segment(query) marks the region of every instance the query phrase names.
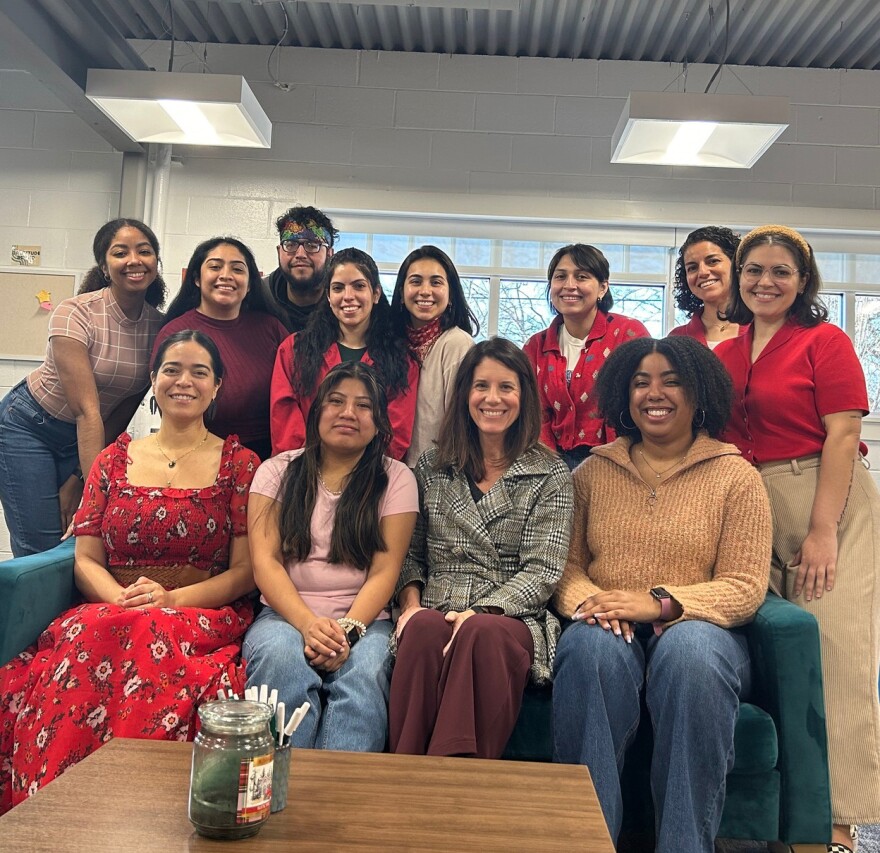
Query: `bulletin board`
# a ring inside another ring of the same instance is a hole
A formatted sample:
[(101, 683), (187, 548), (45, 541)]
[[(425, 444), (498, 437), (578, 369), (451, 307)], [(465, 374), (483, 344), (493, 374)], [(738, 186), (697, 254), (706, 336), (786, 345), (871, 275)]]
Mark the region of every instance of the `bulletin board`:
[(74, 295), (76, 276), (70, 273), (18, 269), (10, 271), (0, 269), (0, 358), (43, 359), (46, 351), (49, 319), (52, 312), (41, 307), (38, 297), (41, 291), (48, 292), (53, 310), (63, 300)]

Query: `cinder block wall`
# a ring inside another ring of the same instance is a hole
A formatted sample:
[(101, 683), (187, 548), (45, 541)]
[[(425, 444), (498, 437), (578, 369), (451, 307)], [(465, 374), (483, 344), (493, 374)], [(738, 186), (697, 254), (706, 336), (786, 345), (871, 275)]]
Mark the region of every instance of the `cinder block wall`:
[[(717, 91), (791, 97), (792, 126), (751, 171), (620, 166), (609, 163), (612, 134), (629, 90), (682, 90), (681, 66), (666, 64), (282, 48), (270, 63), (288, 92), (274, 86), (267, 72), (268, 47), (208, 46), (207, 60), (213, 73), (244, 73), (275, 124), (272, 150), (175, 148), (166, 228), (161, 236), (166, 272), (182, 268), (196, 242), (215, 233), (236, 233), (251, 245), (265, 270), (275, 267), (273, 220), (293, 202), (312, 203), (332, 211), (362, 211), (575, 221), (580, 223), (697, 225), (712, 221), (744, 226), (775, 219), (800, 227), (867, 233), (868, 251), (880, 251), (880, 72), (725, 67)], [(9, 264), (9, 247), (16, 242), (43, 246), (43, 267), (81, 272), (91, 265), (91, 241), (97, 227), (118, 213), (123, 158), (27, 72), (0, 69), (0, 267)], [(0, 360), (0, 395), (32, 367), (26, 361)], [(168, 43), (138, 43), (134, 46), (158, 69), (167, 66)], [(687, 91), (702, 91), (714, 68), (694, 65), (687, 72)], [(880, 425), (866, 425), (874, 468), (880, 468)], [(198, 71), (198, 65), (179, 44), (175, 70)], [(5, 529), (0, 525), (0, 558), (9, 553)]]

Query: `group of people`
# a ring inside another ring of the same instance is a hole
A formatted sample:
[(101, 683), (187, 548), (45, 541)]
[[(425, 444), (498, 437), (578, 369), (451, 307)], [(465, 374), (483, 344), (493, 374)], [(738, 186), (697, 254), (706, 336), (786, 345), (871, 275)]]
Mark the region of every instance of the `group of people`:
[[(51, 318), (47, 359), (0, 403), (0, 495), (16, 554), (39, 552), (55, 544), (73, 520), (76, 584), (85, 602), (57, 617), (34, 646), (0, 669), (0, 812), (19, 802), (113, 736), (191, 739), (197, 707), (221, 688), (241, 693), (247, 683), (274, 685), (287, 706), (312, 705), (294, 738), (295, 746), (498, 758), (516, 724), (526, 684), (553, 684), (554, 759), (588, 765), (613, 839), (623, 823), (619, 776), (643, 706), (652, 718), (654, 745), (651, 779), (659, 851), (710, 851), (719, 824), (739, 702), (750, 690), (750, 661), (741, 626), (752, 618), (769, 588), (815, 614), (820, 625), (836, 850), (850, 849), (850, 824), (880, 822), (880, 587), (880, 497), (860, 458), (860, 422), (868, 407), (864, 376), (848, 336), (826, 321), (814, 253), (799, 233), (780, 225), (757, 228), (741, 239), (726, 227), (698, 228), (679, 250), (674, 294), (691, 322), (656, 341), (639, 321), (612, 312), (609, 263), (595, 246), (560, 247), (549, 264), (547, 294), (555, 320), (521, 349), (500, 337), (473, 344), (477, 326), (453, 263), (438, 247), (422, 246), (404, 259), (389, 303), (372, 257), (357, 249), (335, 249), (338, 232), (320, 210), (298, 207), (279, 217), (278, 270), (262, 280), (250, 249), (235, 238), (216, 237), (198, 245), (166, 315), (157, 238), (143, 222), (115, 219), (93, 241), (96, 266)], [(158, 431), (135, 441), (122, 432), (148, 386), (161, 420)]]

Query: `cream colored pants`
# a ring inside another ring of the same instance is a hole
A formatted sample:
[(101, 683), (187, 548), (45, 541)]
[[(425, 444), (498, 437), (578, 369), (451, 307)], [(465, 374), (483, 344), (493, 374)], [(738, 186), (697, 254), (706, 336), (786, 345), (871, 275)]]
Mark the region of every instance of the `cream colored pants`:
[(773, 517), (773, 560), (771, 568), (771, 588), (815, 616), (819, 624), (828, 740), (833, 822), (837, 824), (880, 823), (880, 699), (878, 695), (878, 675), (880, 671), (880, 496), (870, 474), (860, 460), (854, 463), (852, 485), (838, 533), (839, 550), (834, 590), (810, 601), (791, 593), (796, 570), (789, 566), (807, 534), (819, 469), (819, 456), (762, 465), (760, 471), (769, 496)]

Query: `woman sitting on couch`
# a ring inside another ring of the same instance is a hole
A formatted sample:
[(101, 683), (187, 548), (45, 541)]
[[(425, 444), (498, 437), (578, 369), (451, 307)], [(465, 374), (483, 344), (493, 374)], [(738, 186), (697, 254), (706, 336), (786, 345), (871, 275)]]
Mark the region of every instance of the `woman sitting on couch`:
[(244, 597), (254, 588), (246, 531), (248, 490), (259, 460), (232, 435), (224, 440), (210, 433), (203, 420), (222, 382), (223, 367), (215, 344), (201, 332), (186, 330), (167, 337), (156, 354), (150, 379), (162, 419), (158, 433), (133, 441), (126, 433), (99, 454), (87, 479), (82, 504), (75, 517), (75, 583), (87, 602), (62, 614), (49, 625), (36, 644), (0, 669), (0, 814), (26, 798), (115, 736), (183, 741), (193, 737), (197, 707), (224, 687), (243, 692), (244, 680), (239, 661), (241, 639), (252, 618), (252, 607)]

